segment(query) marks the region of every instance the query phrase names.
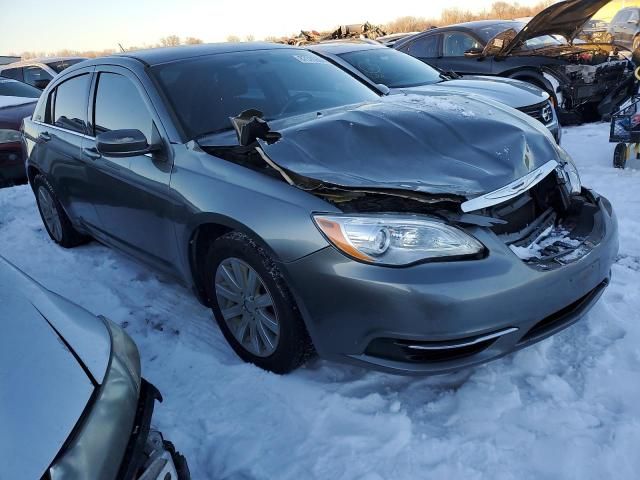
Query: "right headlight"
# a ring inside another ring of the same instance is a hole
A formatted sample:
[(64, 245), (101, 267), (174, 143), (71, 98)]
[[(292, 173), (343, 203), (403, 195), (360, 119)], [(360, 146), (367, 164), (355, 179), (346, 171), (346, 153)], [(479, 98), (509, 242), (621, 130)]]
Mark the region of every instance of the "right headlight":
[(21, 141), (21, 133), (18, 131), (10, 129), (0, 129), (0, 144), (9, 143), (16, 143)]
[(412, 216), (392, 215), (314, 215), (313, 219), (317, 227), (332, 244), (342, 252), (355, 259), (367, 263), (383, 265), (403, 266), (432, 259), (449, 258), (463, 258), (479, 255), (485, 247), (477, 240), (463, 231), (439, 221)]
[(108, 329), (110, 333), (112, 344), (112, 368), (116, 366), (123, 366), (134, 385), (136, 391), (139, 392), (141, 387), (141, 369), (139, 353), (137, 347), (133, 341), (120, 326), (105, 317), (101, 317)]

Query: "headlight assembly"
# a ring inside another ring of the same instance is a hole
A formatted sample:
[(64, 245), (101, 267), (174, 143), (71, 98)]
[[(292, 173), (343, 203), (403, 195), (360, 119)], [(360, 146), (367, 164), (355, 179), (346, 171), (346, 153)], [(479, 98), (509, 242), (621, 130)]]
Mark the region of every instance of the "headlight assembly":
[(559, 149), (560, 153), (561, 160), (565, 163), (561, 166), (562, 174), (569, 188), (570, 193), (573, 195), (578, 195), (581, 193), (582, 189), (581, 179), (576, 166), (572, 159), (563, 149)]
[(480, 254), (485, 247), (477, 240), (459, 229), (439, 221), (412, 216), (392, 215), (314, 215), (314, 223), (330, 242), (343, 253), (357, 260), (372, 264), (402, 266), (431, 259), (471, 257)]
[(16, 143), (21, 141), (21, 134), (19, 131), (8, 129), (0, 129), (0, 144), (9, 143)]
[(112, 344), (112, 363), (117, 362), (125, 368), (138, 392), (140, 391), (141, 383), (141, 369), (138, 349), (133, 341), (120, 326), (105, 317), (101, 317), (110, 332)]

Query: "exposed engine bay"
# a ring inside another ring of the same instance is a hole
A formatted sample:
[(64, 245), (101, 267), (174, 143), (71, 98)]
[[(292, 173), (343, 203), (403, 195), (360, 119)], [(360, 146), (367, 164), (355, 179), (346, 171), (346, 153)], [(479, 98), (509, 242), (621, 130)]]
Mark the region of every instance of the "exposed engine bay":
[(463, 205), (467, 197), (454, 194), (438, 194), (393, 188), (377, 188), (347, 187), (301, 175), (279, 165), (264, 152), (264, 145), (276, 143), (282, 138), (281, 133), (271, 131), (258, 111), (250, 110), (230, 119), (236, 131), (239, 144), (231, 146), (200, 146), (205, 152), (284, 181), (323, 199), (332, 204), (345, 213), (404, 213), (428, 215), (445, 220), (449, 223), (489, 228), (526, 264), (542, 270), (549, 270), (583, 258), (601, 240), (602, 230), (599, 226), (597, 199), (588, 191), (573, 191), (563, 166), (556, 164), (556, 168), (527, 190), (513, 198), (494, 205), (465, 213)]

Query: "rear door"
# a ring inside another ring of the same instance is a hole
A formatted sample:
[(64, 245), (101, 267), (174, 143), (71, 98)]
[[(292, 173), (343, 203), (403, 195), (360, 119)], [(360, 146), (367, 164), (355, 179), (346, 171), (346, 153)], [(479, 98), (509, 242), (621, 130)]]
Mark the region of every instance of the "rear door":
[(92, 191), (89, 187), (87, 165), (82, 155), (82, 146), (88, 132), (87, 107), (93, 67), (76, 71), (75, 73), (57, 85), (48, 95), (44, 114), (37, 113), (32, 123), (35, 128), (33, 143), (30, 158), (46, 175), (63, 207), (74, 223), (84, 224), (96, 222), (96, 211), (93, 206)]
[(452, 71), (460, 75), (471, 74), (490, 74), (492, 66), (492, 58), (483, 56), (466, 56), (464, 53), (472, 49), (482, 49), (486, 46), (480, 40), (467, 32), (457, 31), (449, 31), (442, 34), (442, 54), (441, 58), (438, 62), (438, 67), (445, 71)]
[[(160, 269), (173, 273), (172, 261), (176, 249), (174, 228), (169, 218), (173, 204), (170, 199), (169, 184), (172, 166), (168, 142), (160, 121), (144, 88), (136, 76), (130, 71), (122, 67), (99, 66), (92, 87), (90, 114), (90, 135), (85, 141), (83, 150), (85, 161), (91, 164), (91, 184), (99, 222), (94, 228), (94, 233), (98, 238), (123, 250)], [(100, 155), (96, 149), (95, 136), (103, 132), (120, 129), (139, 129), (147, 138), (148, 143), (164, 143), (164, 148), (160, 152), (123, 158)]]
[(438, 59), (440, 58), (440, 43), (441, 35), (439, 34), (421, 36), (410, 42), (402, 46), (399, 50), (421, 60), (422, 61), (432, 66), (437, 66)]

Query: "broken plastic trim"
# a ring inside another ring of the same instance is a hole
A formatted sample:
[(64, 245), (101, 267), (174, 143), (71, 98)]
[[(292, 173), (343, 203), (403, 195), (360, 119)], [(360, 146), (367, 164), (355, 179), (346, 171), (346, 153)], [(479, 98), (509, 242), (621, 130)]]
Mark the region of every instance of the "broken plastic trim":
[(466, 213), (478, 210), (496, 205), (518, 196), (534, 186), (544, 179), (547, 175), (554, 171), (559, 165), (556, 160), (551, 160), (537, 169), (507, 185), (496, 190), (462, 203), (461, 210)]

